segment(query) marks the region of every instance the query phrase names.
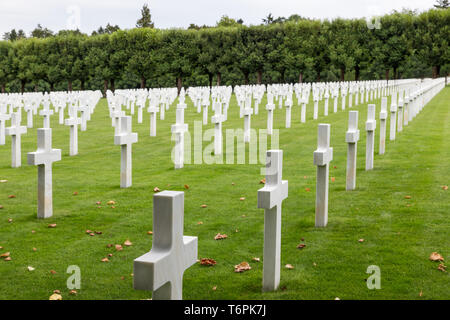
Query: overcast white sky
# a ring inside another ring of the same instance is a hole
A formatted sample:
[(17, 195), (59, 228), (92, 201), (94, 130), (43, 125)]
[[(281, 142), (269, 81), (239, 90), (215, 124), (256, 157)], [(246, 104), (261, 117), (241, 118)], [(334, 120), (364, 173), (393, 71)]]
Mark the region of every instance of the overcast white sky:
[(27, 0), (0, 0), (0, 35), (12, 29), (22, 29), (28, 34), (39, 23), (55, 31), (71, 28), (78, 26), (82, 31), (90, 34), (94, 30), (109, 23), (118, 24), (122, 29), (133, 28), (140, 15), (140, 10), (144, 3), (148, 3), (151, 10), (152, 18), (156, 27), (161, 28), (181, 27), (186, 28), (191, 23), (213, 25), (224, 15), (237, 19), (242, 18), (245, 24), (259, 24), (268, 13), (272, 13), (275, 17), (296, 14), (312, 18), (357, 17), (364, 17), (387, 13), (395, 9), (409, 8), (423, 11), (432, 7), (437, 0), (292, 0), (150, 0)]

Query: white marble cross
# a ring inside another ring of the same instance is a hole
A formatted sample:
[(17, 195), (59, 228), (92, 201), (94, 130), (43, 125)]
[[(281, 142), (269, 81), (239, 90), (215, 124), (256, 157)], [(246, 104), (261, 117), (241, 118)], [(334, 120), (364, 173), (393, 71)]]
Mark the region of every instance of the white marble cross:
[(159, 112), (159, 107), (150, 104), (150, 105), (147, 110), (150, 114), (150, 136), (156, 136), (156, 134), (157, 118), (156, 113)]
[(372, 170), (373, 168), (374, 156), (374, 142), (376, 125), (375, 112), (375, 105), (373, 104), (369, 104), (368, 107), (367, 119), (366, 124), (366, 170)]
[(6, 128), (6, 134), (11, 136), (12, 140), (11, 141), (11, 145), (12, 167), (15, 168), (21, 167), (21, 135), (27, 133), (27, 129), (26, 126), (21, 126), (21, 117), (18, 111), (17, 113), (12, 113), (11, 118), (11, 127)]
[(302, 97), (301, 100), (301, 123), (305, 123), (306, 121), (306, 111), (307, 99), (306, 97)]
[(120, 183), (120, 188), (127, 188), (132, 186), (132, 144), (138, 142), (138, 137), (137, 133), (132, 133), (132, 122), (131, 116), (124, 116), (120, 118), (121, 125), (120, 126), (120, 131), (114, 138), (114, 143), (121, 146), (121, 160)]
[(87, 127), (87, 123), (88, 117), (90, 110), (91, 109), (87, 106), (81, 106), (77, 109), (80, 111), (81, 115), (81, 121), (80, 130), (82, 131), (86, 131)]
[(266, 106), (267, 114), (267, 133), (268, 135), (272, 135), (273, 131), (273, 112), (275, 108), (275, 106), (273, 102), (273, 98), (272, 94), (268, 93), (268, 98), (267, 96), (268, 102)]
[(247, 107), (243, 109), (244, 125), (244, 142), (249, 143), (251, 138), (251, 116), (253, 113), (253, 109)]
[(359, 141), (360, 133), (358, 129), (358, 111), (349, 111), (348, 131), (346, 133), (346, 142), (348, 145), (347, 160), (346, 183), (346, 190), (354, 190), (356, 186), (357, 149), (357, 142)]
[(70, 126), (70, 153), (69, 151), (70, 156), (74, 156), (78, 154), (78, 125), (82, 124), (81, 123), (81, 119), (78, 116), (77, 107), (75, 106), (70, 106), (69, 109), (69, 118), (65, 120), (65, 124), (66, 126)]
[(278, 288), (280, 281), (280, 267), (281, 245), (281, 213), (282, 201), (288, 197), (288, 181), (282, 179), (283, 154), (282, 150), (268, 150), (266, 160), (266, 182), (264, 187), (258, 191), (258, 208), (265, 208), (264, 221), (264, 245), (263, 268), (263, 291), (273, 291)]
[(292, 100), (290, 100), (289, 97), (286, 101), (285, 108), (286, 106), (286, 125), (285, 123), (286, 128), (290, 128), (291, 126), (291, 116), (292, 104)]
[(385, 153), (386, 137), (386, 129), (387, 109), (387, 97), (382, 97), (381, 102), (381, 109), (379, 117), (380, 119), (380, 135), (379, 150), (379, 154), (382, 155)]
[(203, 125), (207, 125), (208, 121), (208, 112), (209, 104), (205, 104), (207, 103), (203, 104)]
[(222, 154), (223, 150), (222, 133), (222, 123), (226, 120), (225, 116), (221, 113), (222, 105), (219, 101), (215, 105), (215, 115), (211, 117), (211, 122), (214, 123), (215, 127), (214, 136), (214, 155), (218, 155)]
[(329, 102), (329, 93), (327, 89), (324, 95), (325, 100), (324, 105), (324, 115), (327, 116), (328, 116)]
[(314, 120), (318, 119), (318, 110), (319, 98), (318, 94), (315, 94), (313, 98), (314, 102), (313, 118)]
[(41, 128), (37, 130), (38, 147), (36, 152), (29, 152), (27, 157), (29, 165), (38, 165), (38, 210), (37, 214), (38, 218), (50, 218), (53, 214), (52, 182), (52, 163), (61, 160), (61, 149), (52, 149), (52, 128)]
[(196, 263), (198, 254), (198, 237), (183, 236), (184, 214), (184, 193), (177, 191), (164, 191), (153, 195), (153, 242), (151, 251), (134, 260), (134, 288), (137, 290), (146, 290), (153, 291), (152, 300), (182, 300), (182, 291), (183, 275), (186, 269)]
[(409, 121), (410, 103), (410, 97), (408, 92), (405, 93), (404, 108), (404, 126), (407, 126)]
[(6, 122), (8, 119), (9, 121), (11, 117), (9, 114), (0, 112), (0, 145), (5, 145), (5, 130)]
[(395, 91), (392, 96), (390, 110), (391, 115), (390, 120), (390, 139), (391, 141), (395, 140), (396, 136), (396, 122), (397, 102), (397, 94)]
[(45, 103), (44, 102), (44, 107), (43, 109), (39, 111), (39, 115), (42, 116), (43, 116), (43, 128), (50, 128), (50, 118), (54, 113), (54, 111), (49, 108), (49, 102)]
[(62, 125), (64, 124), (64, 111), (66, 106), (64, 102), (63, 104), (60, 105), (58, 109), (59, 119), (59, 124)]
[(398, 100), (398, 113), (397, 122), (398, 120), (397, 127), (397, 131), (400, 132), (403, 130), (403, 112), (404, 102), (403, 97), (401, 94)]
[(328, 220), (328, 197), (329, 175), (329, 164), (333, 158), (333, 148), (330, 147), (330, 124), (319, 124), (318, 129), (318, 148), (314, 153), (314, 163), (317, 167), (316, 197), (315, 222), (315, 227), (326, 227)]
[(188, 124), (184, 124), (184, 108), (176, 108), (176, 124), (172, 125), (171, 130), (173, 135), (174, 133), (175, 136), (174, 162), (175, 169), (180, 169), (184, 167), (184, 135), (188, 130)]
[(25, 106), (24, 109), (27, 115), (27, 128), (33, 128), (33, 107), (29, 106)]

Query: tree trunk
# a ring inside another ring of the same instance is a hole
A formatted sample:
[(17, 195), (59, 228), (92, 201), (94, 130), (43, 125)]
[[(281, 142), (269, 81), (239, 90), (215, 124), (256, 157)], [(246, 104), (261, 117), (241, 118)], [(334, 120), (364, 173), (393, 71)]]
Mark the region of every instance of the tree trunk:
[(208, 73), (209, 87), (212, 88), (213, 76), (213, 74), (212, 73)]
[(432, 78), (434, 79), (438, 77), (439, 77), (440, 71), (440, 66), (433, 66), (432, 69)]
[(299, 81), (297, 82), (302, 83), (303, 83), (303, 72), (300, 72), (299, 77)]
[(360, 75), (360, 68), (359, 66), (355, 66), (355, 81), (359, 81)]
[(1, 87), (1, 93), (5, 93), (5, 84), (2, 84)]
[(80, 87), (81, 91), (84, 91), (85, 89), (85, 80), (80, 80), (81, 84), (80, 82)]
[(398, 79), (398, 67), (393, 67), (393, 75), (394, 79)]
[(259, 70), (257, 72), (257, 84), (261, 84), (262, 82), (262, 72), (263, 71)]
[(110, 79), (110, 88), (112, 92), (115, 92), (115, 79)]
[(389, 80), (389, 78), (390, 70), (388, 69), (386, 69), (385, 76), (385, 80)]
[(281, 74), (281, 79), (282, 83), (285, 83), (285, 70), (284, 70), (280, 72)]
[(104, 80), (104, 89), (103, 96), (105, 99), (106, 95), (106, 94), (108, 90), (108, 80)]
[(54, 83), (50, 83), (50, 92), (54, 91)]
[(146, 81), (145, 77), (141, 76), (141, 81), (140, 88), (142, 89), (146, 88)]
[(178, 77), (177, 78), (177, 83), (178, 95), (180, 94), (182, 86), (182, 77), (180, 76)]
[(25, 80), (21, 80), (21, 93), (23, 94), (25, 90), (25, 86), (26, 82)]
[(245, 85), (248, 85), (249, 83), (249, 73), (247, 72), (245, 73), (244, 74), (244, 81)]
[(35, 84), (34, 87), (34, 91), (37, 92), (38, 92), (38, 84)]
[(220, 86), (221, 84), (221, 74), (219, 71), (217, 74), (217, 86)]
[(321, 77), (320, 72), (317, 72), (317, 82), (320, 82), (321, 81)]
[(68, 91), (71, 92), (72, 92), (72, 80), (68, 80)]
[(341, 70), (340, 81), (344, 81), (345, 79), (345, 68), (342, 68), (341, 66), (340, 72)]

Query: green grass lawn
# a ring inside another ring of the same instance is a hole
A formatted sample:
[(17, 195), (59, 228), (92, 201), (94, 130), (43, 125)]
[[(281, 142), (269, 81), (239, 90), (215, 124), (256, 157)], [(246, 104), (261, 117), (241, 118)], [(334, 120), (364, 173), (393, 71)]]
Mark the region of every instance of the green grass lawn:
[[(447, 87), (429, 103), (417, 117), (399, 134), (394, 142), (387, 139), (385, 156), (378, 155), (380, 100), (375, 101), (377, 120), (374, 171), (365, 172), (365, 123), (367, 115), (367, 104), (347, 109), (334, 114), (331, 98), (329, 116), (324, 117), (321, 102), (318, 121), (312, 119), (312, 101), (308, 106), (306, 124), (300, 124), (300, 108), (294, 99), (291, 129), (285, 129), (285, 110), (275, 109), (274, 128), (279, 128), (280, 146), (284, 153), (283, 178), (289, 181), (289, 196), (282, 204), (282, 265), (280, 290), (262, 294), (262, 262), (251, 261), (254, 256), (263, 259), (263, 210), (257, 208), (257, 190), (261, 188), (260, 164), (186, 165), (182, 170), (174, 170), (170, 155), (175, 142), (171, 141), (170, 127), (175, 121), (175, 106), (170, 107), (163, 122), (158, 119), (157, 137), (149, 137), (149, 115), (144, 112), (144, 124), (137, 124), (137, 115), (133, 120), (133, 131), (139, 133), (139, 142), (133, 146), (133, 187), (120, 190), (120, 147), (114, 145), (114, 134), (105, 99), (101, 100), (85, 132), (79, 132), (79, 156), (69, 157), (69, 128), (58, 124), (57, 115), (52, 117), (53, 147), (62, 149), (62, 160), (53, 165), (54, 216), (46, 220), (37, 220), (37, 167), (26, 165), (26, 153), (36, 150), (36, 129), (29, 129), (22, 143), (22, 168), (11, 169), (10, 136), (0, 150), (0, 179), (9, 180), (0, 186), (0, 244), (3, 248), (0, 253), (11, 252), (11, 261), (0, 260), (0, 299), (48, 299), (55, 289), (60, 290), (64, 299), (146, 299), (151, 297), (151, 292), (135, 291), (132, 284), (133, 260), (151, 248), (152, 236), (146, 233), (152, 229), (152, 203), (153, 189), (185, 191), (184, 234), (198, 237), (199, 258), (213, 258), (218, 262), (213, 268), (195, 264), (184, 273), (183, 299), (345, 299), (450, 299), (450, 276), (436, 268), (439, 264), (428, 259), (435, 250), (450, 260), (450, 191), (441, 187), (450, 183), (450, 88)], [(334, 158), (330, 166), (330, 182), (328, 227), (314, 228), (316, 168), (313, 164), (313, 153), (316, 148), (318, 123), (331, 123), (331, 145), (334, 149)], [(347, 128), (348, 110), (359, 110), (359, 125), (361, 136), (358, 146), (357, 190), (350, 192), (345, 191), (346, 153), (345, 132)], [(81, 288), (75, 297), (66, 287), (67, 267), (75, 264), (81, 268)], [(369, 290), (366, 285), (368, 265), (378, 265), (381, 270), (381, 290)], [(243, 127), (234, 95), (223, 129)], [(258, 116), (252, 116), (252, 128), (266, 129), (265, 98)], [(192, 131), (194, 120), (202, 119), (188, 98), (185, 120)], [(243, 273), (234, 273), (234, 265), (247, 260), (253, 269)], [(121, 244), (128, 239), (134, 244), (120, 252), (107, 244)], [(228, 239), (217, 241), (213, 238), (218, 232), (228, 234)], [(85, 229), (103, 232), (93, 237), (86, 234)], [(35, 127), (42, 127), (42, 118), (35, 117)], [(100, 262), (109, 253), (113, 253), (109, 263)], [(117, 202), (114, 209), (106, 204), (110, 199)], [(306, 248), (296, 249), (303, 237)], [(293, 264), (294, 270), (284, 268), (285, 264)], [(47, 228), (50, 223), (57, 223), (57, 228)], [(28, 271), (27, 266), (35, 267), (34, 271)], [(386, 131), (389, 138), (389, 118)], [(24, 112), (22, 124), (27, 123)], [(101, 209), (95, 204), (101, 200)], [(209, 123), (204, 129), (214, 127)]]

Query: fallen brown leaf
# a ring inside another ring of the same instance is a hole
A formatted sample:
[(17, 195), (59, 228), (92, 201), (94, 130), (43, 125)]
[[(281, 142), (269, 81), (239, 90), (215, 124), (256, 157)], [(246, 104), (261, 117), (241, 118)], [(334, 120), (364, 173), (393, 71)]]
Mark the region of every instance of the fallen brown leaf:
[(216, 265), (217, 262), (213, 259), (209, 258), (202, 258), (200, 262), (201, 265), (209, 266), (213, 266)]
[(160, 189), (157, 187), (156, 187), (152, 190), (155, 192), (160, 192)]
[(10, 252), (7, 252), (2, 254), (1, 253), (0, 258), (5, 258), (10, 256)]
[(184, 187), (185, 189), (189, 189), (189, 185), (185, 184)]
[(117, 203), (115, 201), (111, 200), (107, 202), (107, 205), (114, 205)]
[(76, 190), (73, 194), (74, 196), (78, 195), (78, 192)]
[(9, 195), (8, 197), (9, 199), (16, 198), (16, 196), (14, 195)]
[(56, 228), (57, 224), (50, 224), (49, 223), (48, 228)]
[(251, 268), (247, 261), (246, 263), (245, 261), (237, 265), (235, 265), (235, 270), (233, 271), (238, 272), (242, 272), (247, 271), (251, 269)]
[(0, 209), (4, 209), (5, 208), (1, 205), (0, 204)]
[(432, 252), (429, 258), (432, 261), (444, 261), (444, 258), (440, 254), (436, 252)]
[(335, 182), (335, 177), (331, 177), (331, 182)]
[(11, 219), (8, 219), (8, 222), (11, 223), (13, 222), (13, 219), (9, 218)]
[(54, 275), (54, 274), (58, 273), (54, 270), (50, 270), (50, 273)]
[(312, 190), (309, 188), (305, 188), (306, 193), (307, 192), (310, 192)]
[(103, 262), (109, 262), (109, 259), (108, 258), (104, 258), (100, 261)]
[(8, 180), (0, 180), (0, 183), (4, 183), (8, 182)]
[(95, 234), (101, 235), (102, 233), (102, 231), (95, 231)]
[(227, 237), (227, 235), (226, 234), (222, 234), (218, 233), (214, 238), (214, 240), (219, 240), (226, 239)]
[(148, 231), (147, 234), (149, 235), (153, 235), (153, 232), (152, 231)]
[(196, 224), (199, 225), (203, 225), (203, 223), (204, 222), (200, 221)]
[(299, 249), (302, 249), (306, 247), (306, 244), (300, 244), (296, 247)]
[(49, 300), (62, 300), (62, 296), (59, 294), (53, 293), (55, 294), (52, 294), (49, 298)]
[(286, 264), (285, 267), (287, 269), (294, 269), (293, 265), (289, 264)]
[(69, 293), (71, 295), (76, 295), (77, 293), (77, 291), (75, 290), (70, 290)]
[(122, 251), (123, 249), (122, 245), (116, 244), (115, 247), (116, 251)]
[(201, 208), (206, 208), (207, 206), (208, 205), (205, 204), (201, 205)]
[(132, 242), (131, 241), (127, 239), (124, 243), (123, 245), (126, 246), (132, 246)]
[(31, 266), (28, 266), (27, 268), (29, 272), (30, 270), (30, 272), (35, 270), (35, 268)]
[(97, 201), (96, 204), (97, 205), (101, 205), (101, 201)]
[(240, 200), (240, 201), (244, 201), (245, 199), (245, 197), (241, 197)]
[(10, 257), (8, 257), (3, 260), (5, 261), (10, 261), (13, 259)]
[(446, 266), (442, 263), (440, 264), (439, 265), (437, 269), (443, 272), (447, 272), (446, 270), (447, 266)]
[(211, 290), (216, 291), (217, 290), (217, 286), (215, 286), (211, 288), (213, 289)]
[(423, 294), (422, 289), (419, 294), (419, 297), (422, 297)]
[(260, 262), (260, 258), (259, 257), (255, 257), (251, 259), (256, 262)]
[(259, 183), (261, 184), (265, 184), (266, 182), (266, 178), (263, 178), (262, 181), (261, 179)]
[(364, 238), (363, 240), (362, 238), (357, 241), (359, 242), (364, 242)]
[(448, 190), (448, 186), (445, 185), (443, 186), (442, 187), (443, 190)]
[(407, 199), (411, 199), (411, 196), (408, 196), (408, 195), (403, 198)]

